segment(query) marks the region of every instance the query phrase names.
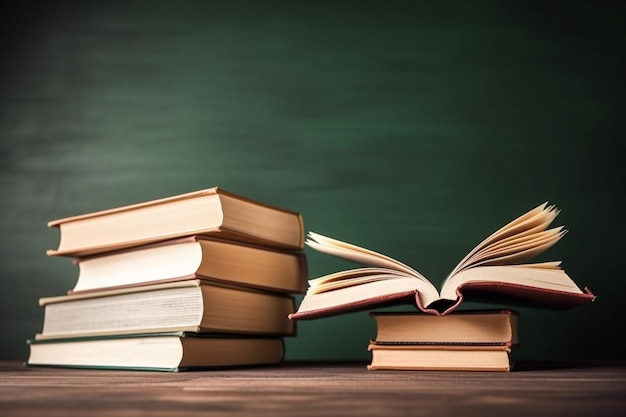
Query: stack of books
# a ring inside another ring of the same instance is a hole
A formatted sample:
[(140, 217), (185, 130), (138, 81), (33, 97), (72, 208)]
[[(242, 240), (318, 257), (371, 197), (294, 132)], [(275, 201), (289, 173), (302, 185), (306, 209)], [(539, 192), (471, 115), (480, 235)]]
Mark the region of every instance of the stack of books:
[(39, 299), (44, 312), (42, 331), (31, 340), (28, 365), (146, 369), (175, 371), (226, 366), (277, 364), (284, 359), (284, 337), (296, 335), (296, 326), (287, 316), (295, 310), (295, 295), (305, 292), (307, 275), (302, 217), (299, 213), (257, 202), (215, 187), (190, 193), (52, 221), (48, 226), (60, 228), (59, 248), (47, 251), (49, 256), (64, 256), (72, 259), (78, 270), (76, 285), (65, 294)]
[(511, 349), (519, 344), (517, 325), (518, 321), (518, 313), (513, 310), (481, 310), (473, 311), (468, 310), (443, 316), (439, 316), (415, 312), (370, 312), (376, 323), (377, 329), (376, 338), (370, 342), (368, 348), (372, 355), (372, 360), (367, 369), (374, 370), (388, 369), (401, 370), (453, 370), (476, 371), (510, 371), (512, 367)]
[(337, 272), (311, 280), (297, 312), (290, 315), (291, 320), (312, 319), (357, 310), (401, 303), (415, 305), (419, 312), (389, 315), (374, 314), (381, 333), (368, 345), (373, 357), (369, 369), (489, 370), (510, 371), (510, 348), (517, 344), (517, 314), (510, 310), (498, 313), (487, 310), (463, 312), (459, 308), (465, 300), (507, 305), (523, 303), (532, 306), (560, 309), (570, 308), (595, 300), (595, 295), (587, 288), (581, 289), (561, 267), (561, 261), (529, 263), (530, 259), (550, 248), (562, 238), (567, 231), (562, 227), (548, 228), (559, 212), (555, 206), (544, 203), (525, 213), (494, 232), (472, 249), (449, 274), (440, 287), (436, 286), (423, 275), (408, 265), (381, 253), (312, 232), (305, 243), (313, 249), (365, 265), (364, 267)]

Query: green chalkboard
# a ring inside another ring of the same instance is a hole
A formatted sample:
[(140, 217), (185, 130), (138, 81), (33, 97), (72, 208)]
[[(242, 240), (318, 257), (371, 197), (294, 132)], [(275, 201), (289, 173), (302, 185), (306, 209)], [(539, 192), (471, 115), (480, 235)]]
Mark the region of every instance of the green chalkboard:
[[(520, 358), (623, 358), (626, 350), (612, 335), (626, 325), (619, 294), (626, 290), (621, 271), (624, 199), (624, 119), (625, 7), (612, 2), (371, 2), (55, 1), (31, 1), (1, 6), (0, 21), (0, 358), (25, 358), (25, 340), (40, 330), (42, 317), (37, 298), (64, 293), (75, 282), (76, 270), (66, 259), (47, 258), (44, 250), (56, 246), (58, 235), (45, 224), (52, 219), (215, 186), (303, 213), (307, 229), (359, 244), (405, 261), (433, 280), (441, 280), (467, 251), (500, 225), (546, 200), (556, 204), (563, 210), (558, 220), (571, 231), (546, 257), (564, 261), (564, 267), (580, 286), (588, 285), (598, 296), (597, 302), (564, 313), (522, 308)], [(287, 359), (368, 359), (367, 343), (374, 333), (373, 321), (363, 312), (299, 323), (299, 335), (287, 341)], [(307, 250), (311, 278), (350, 265)]]

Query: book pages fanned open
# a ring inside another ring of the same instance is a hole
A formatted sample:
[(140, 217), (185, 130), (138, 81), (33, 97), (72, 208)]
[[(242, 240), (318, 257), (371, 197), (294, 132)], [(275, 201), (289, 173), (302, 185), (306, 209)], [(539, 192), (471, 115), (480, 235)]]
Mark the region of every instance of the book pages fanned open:
[(548, 228), (560, 212), (555, 206), (543, 203), (495, 231), (471, 250), (452, 270), (439, 288), (415, 269), (395, 259), (375, 251), (309, 231), (306, 245), (320, 252), (352, 261), (365, 266), (333, 273), (309, 281), (309, 287), (297, 311), (290, 315), (290, 319), (303, 319), (320, 317), (365, 308), (378, 304), (405, 302), (413, 303), (421, 310), (428, 313), (443, 315), (455, 310), (467, 298), (479, 301), (520, 303), (558, 309), (569, 308), (594, 300), (596, 296), (587, 288), (581, 289), (561, 267), (561, 261), (533, 263), (528, 262), (557, 243), (568, 231), (562, 226)]

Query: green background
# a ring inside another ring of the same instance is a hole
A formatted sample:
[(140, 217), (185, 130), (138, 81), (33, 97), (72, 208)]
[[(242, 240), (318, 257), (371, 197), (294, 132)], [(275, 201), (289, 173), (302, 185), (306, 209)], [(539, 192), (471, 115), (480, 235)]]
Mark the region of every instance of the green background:
[[(620, 2), (380, 2), (22, 1), (0, 6), (0, 357), (26, 358), (25, 340), (40, 330), (42, 318), (38, 297), (62, 294), (75, 283), (76, 271), (68, 259), (47, 258), (44, 250), (57, 246), (58, 233), (46, 226), (48, 220), (215, 186), (303, 213), (306, 229), (343, 239), (399, 258), (439, 284), (461, 257), (490, 232), (546, 200), (556, 204), (563, 210), (557, 220), (571, 231), (544, 257), (558, 260), (580, 286), (589, 286), (598, 296), (597, 302), (563, 312), (520, 308), (522, 346), (514, 355), (524, 359), (624, 359), (626, 345), (615, 337), (626, 325), (623, 306), (624, 172), (624, 27), (625, 9)], [(366, 311), (299, 323), (299, 335), (287, 341), (287, 359), (368, 359), (367, 343), (376, 330)], [(311, 278), (354, 265), (307, 250)]]

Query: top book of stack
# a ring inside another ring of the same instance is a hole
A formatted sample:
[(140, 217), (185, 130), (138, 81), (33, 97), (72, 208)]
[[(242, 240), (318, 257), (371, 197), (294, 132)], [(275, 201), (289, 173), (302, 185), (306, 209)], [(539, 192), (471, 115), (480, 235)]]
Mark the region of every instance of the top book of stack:
[(79, 257), (112, 251), (190, 235), (204, 235), (288, 250), (301, 250), (304, 246), (303, 218), (299, 213), (268, 205), (214, 187), (189, 193), (101, 211), (49, 221), (48, 226), (60, 228), (60, 239), (58, 247), (47, 251), (48, 256), (68, 256)]
[(444, 315), (455, 311), (465, 299), (482, 302), (524, 304), (556, 309), (563, 309), (594, 301), (596, 297), (589, 288), (581, 289), (561, 267), (561, 261), (533, 263), (528, 261), (556, 244), (567, 233), (563, 226), (548, 228), (560, 211), (555, 206), (543, 203), (497, 230), (472, 249), (449, 274), (439, 288), (415, 269), (389, 256), (352, 244), (311, 232), (305, 244), (318, 251), (366, 265), (362, 267), (341, 271), (310, 280), (308, 289), (296, 313), (290, 315), (290, 319), (309, 319), (392, 303), (406, 302), (413, 303), (423, 312), (438, 315)]

